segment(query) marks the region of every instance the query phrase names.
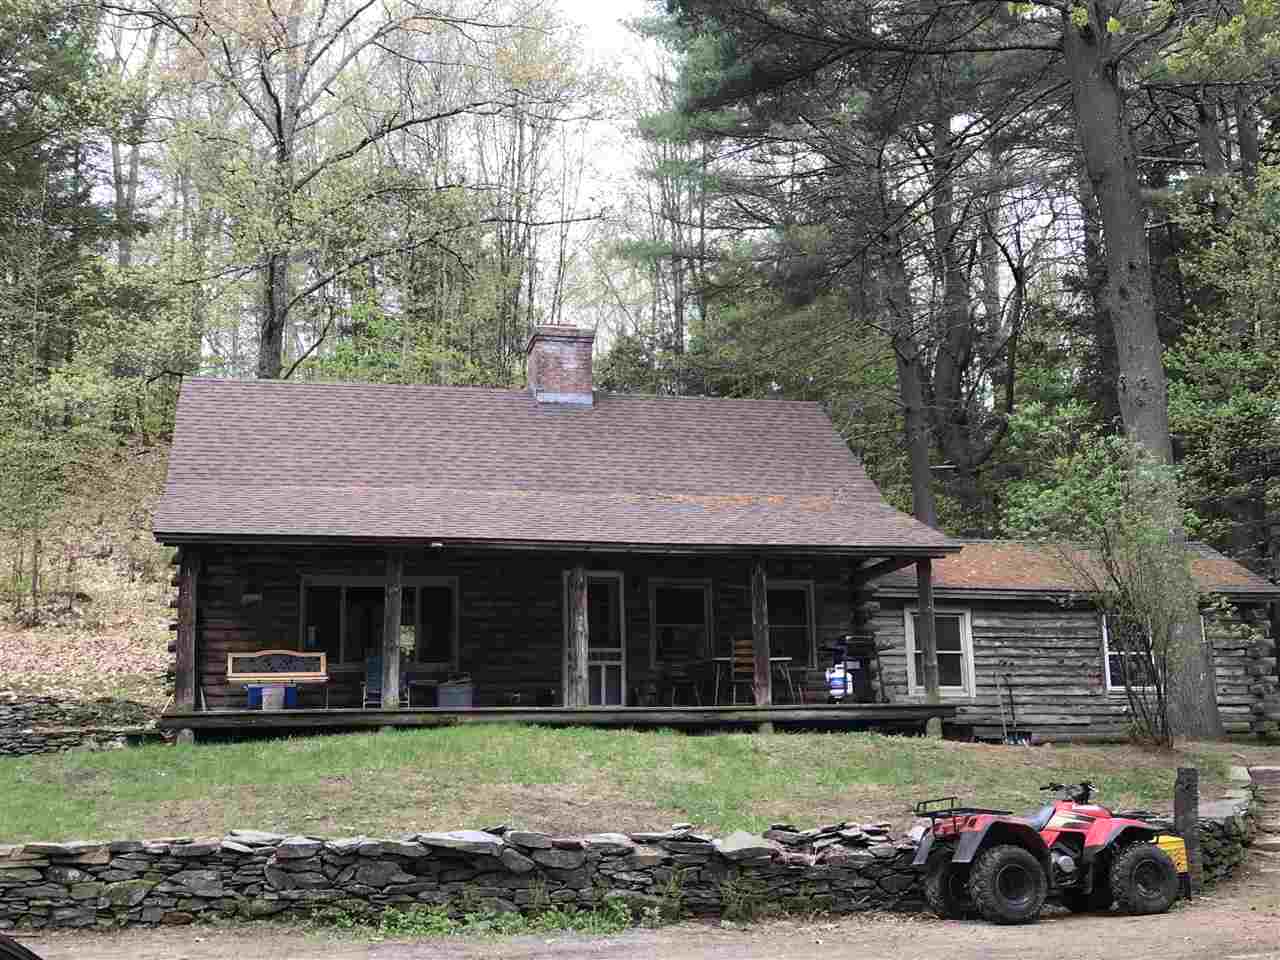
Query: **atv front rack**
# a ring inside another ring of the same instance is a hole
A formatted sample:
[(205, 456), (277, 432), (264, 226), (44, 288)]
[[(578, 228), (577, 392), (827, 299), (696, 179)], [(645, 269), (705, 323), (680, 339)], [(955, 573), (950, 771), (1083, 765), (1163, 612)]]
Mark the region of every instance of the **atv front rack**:
[(1011, 811), (996, 809), (958, 806), (959, 798), (955, 796), (950, 796), (919, 801), (914, 805), (915, 816), (927, 818), (935, 822), (939, 819), (948, 819), (964, 816), (985, 814), (989, 815), (1006, 816), (1011, 815)]

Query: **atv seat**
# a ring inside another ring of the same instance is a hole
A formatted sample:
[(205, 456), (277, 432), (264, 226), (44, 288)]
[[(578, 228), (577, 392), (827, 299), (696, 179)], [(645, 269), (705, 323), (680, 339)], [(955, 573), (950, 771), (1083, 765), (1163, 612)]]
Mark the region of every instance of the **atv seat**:
[(1024, 814), (1022, 818), (1028, 821), (1034, 830), (1041, 831), (1048, 823), (1055, 811), (1055, 807), (1051, 802), (1035, 811)]

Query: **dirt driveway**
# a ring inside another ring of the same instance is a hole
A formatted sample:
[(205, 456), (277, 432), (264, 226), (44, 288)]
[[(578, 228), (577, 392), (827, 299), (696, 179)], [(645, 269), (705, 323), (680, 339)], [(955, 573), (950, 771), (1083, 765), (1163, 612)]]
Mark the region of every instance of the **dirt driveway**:
[(1255, 870), (1194, 903), (1163, 916), (1141, 918), (1052, 914), (1035, 926), (1007, 928), (980, 923), (943, 922), (919, 917), (862, 917), (832, 922), (801, 923), (792, 921), (756, 925), (739, 930), (694, 923), (653, 931), (639, 930), (611, 938), (531, 937), (497, 940), (462, 939), (372, 944), (268, 925), (137, 930), (111, 934), (55, 934), (23, 940), (45, 960), (550, 960), (829, 960), (836, 958), (907, 960), (1229, 960), (1280, 960), (1280, 874)]

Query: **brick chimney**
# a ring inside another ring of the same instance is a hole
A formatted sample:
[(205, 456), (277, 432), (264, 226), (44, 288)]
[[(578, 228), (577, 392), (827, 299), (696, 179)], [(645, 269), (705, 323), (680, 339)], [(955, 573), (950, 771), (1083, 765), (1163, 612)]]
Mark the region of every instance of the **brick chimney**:
[(593, 382), (592, 359), (595, 332), (566, 325), (544, 325), (536, 328), (530, 340), (527, 352), (527, 378), (530, 391), (539, 402), (588, 405), (593, 405)]

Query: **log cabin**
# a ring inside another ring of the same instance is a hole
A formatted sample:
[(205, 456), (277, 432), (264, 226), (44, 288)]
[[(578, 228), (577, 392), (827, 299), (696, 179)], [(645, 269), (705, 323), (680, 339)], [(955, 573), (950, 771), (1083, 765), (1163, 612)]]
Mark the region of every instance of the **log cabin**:
[[(1080, 549), (1063, 544), (962, 539), (963, 551), (935, 562), (931, 570), (935, 600), (935, 635), (942, 701), (956, 705), (957, 716), (947, 724), (957, 735), (1004, 740), (1009, 732), (1031, 741), (1114, 739), (1128, 732), (1128, 705), (1122, 675), (1128, 653), (1115, 640), (1117, 626), (1095, 609), (1077, 572)], [(1192, 543), (1190, 572), (1204, 600), (1201, 621), (1202, 638), (1212, 651), (1219, 711), (1228, 734), (1275, 734), (1277, 720), (1275, 644), (1270, 638), (1270, 607), (1280, 596), (1280, 588), (1202, 543)], [(886, 692), (896, 701), (912, 702), (925, 696), (918, 670), (918, 585), (911, 570), (887, 573), (877, 584), (878, 608), (872, 626), (880, 646)], [(1207, 602), (1215, 595), (1229, 601), (1225, 608)]]
[[(526, 718), (605, 723), (764, 723), (832, 716), (824, 697), (805, 697), (816, 676), (819, 690), (832, 637), (868, 633), (875, 578), (910, 565), (915, 572), (916, 602), (929, 608), (931, 563), (961, 550), (961, 544), (888, 505), (818, 403), (615, 395), (594, 389), (592, 332), (569, 327), (540, 327), (528, 342), (528, 389), (187, 379), (181, 388), (165, 491), (153, 518), (154, 535), (177, 550), (176, 691), (163, 725), (182, 731), (264, 722), (249, 709), (253, 679), (273, 664), (306, 667), (296, 704), (274, 723), (307, 726), (426, 724), (440, 719)], [(919, 704), (865, 703), (861, 716), (870, 721), (954, 716), (935, 692)], [(936, 678), (936, 662), (926, 654), (922, 670)]]

